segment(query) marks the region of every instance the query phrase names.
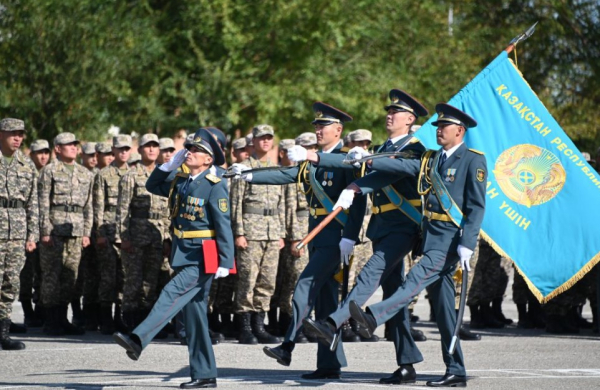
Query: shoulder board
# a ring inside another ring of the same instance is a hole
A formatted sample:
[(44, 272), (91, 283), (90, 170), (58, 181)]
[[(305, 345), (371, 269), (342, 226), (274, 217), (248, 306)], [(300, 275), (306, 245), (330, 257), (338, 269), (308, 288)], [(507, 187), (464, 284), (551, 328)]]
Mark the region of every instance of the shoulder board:
[(179, 172), (176, 175), (176, 177), (187, 178), (189, 177), (189, 173)]
[(477, 154), (484, 155), (484, 153), (480, 151), (474, 149), (470, 149), (470, 147), (468, 150)]
[(221, 181), (221, 179), (215, 175), (213, 174), (208, 174), (204, 177), (206, 177), (206, 179), (213, 183), (217, 183)]
[(409, 142), (409, 144), (420, 143), (420, 140), (418, 138), (414, 137), (413, 137), (409, 140), (408, 144)]
[(188, 166), (184, 164), (179, 167), (181, 168), (178, 168), (178, 172), (180, 170), (181, 172), (188, 173), (189, 175), (190, 170)]
[(348, 153), (350, 149), (347, 147), (343, 147), (339, 150), (344, 153)]

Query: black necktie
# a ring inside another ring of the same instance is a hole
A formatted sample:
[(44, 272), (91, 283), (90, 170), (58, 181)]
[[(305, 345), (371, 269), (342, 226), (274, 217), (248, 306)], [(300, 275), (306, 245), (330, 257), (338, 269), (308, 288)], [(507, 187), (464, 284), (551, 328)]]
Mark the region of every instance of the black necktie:
[(384, 144), (382, 150), (383, 152), (387, 151), (387, 149), (392, 147), (392, 143), (390, 139), (388, 139)]
[(445, 152), (442, 152), (442, 156), (440, 158), (439, 167), (440, 169), (442, 165), (443, 165), (447, 158), (447, 156)]
[(182, 187), (182, 191), (181, 191), (184, 196), (186, 194), (190, 184), (193, 180), (192, 176), (191, 178), (190, 176), (189, 178), (184, 184)]

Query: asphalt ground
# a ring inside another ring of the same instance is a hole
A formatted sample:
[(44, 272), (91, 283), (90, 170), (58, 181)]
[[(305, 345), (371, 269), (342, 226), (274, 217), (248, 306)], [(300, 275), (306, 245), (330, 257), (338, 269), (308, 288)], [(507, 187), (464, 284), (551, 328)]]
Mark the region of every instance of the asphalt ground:
[[(0, 351), (0, 389), (80, 389), (85, 390), (108, 389), (174, 389), (189, 379), (187, 348), (173, 338), (153, 342), (143, 353), (139, 361), (135, 362), (126, 357), (125, 351), (114, 343), (111, 337), (89, 332), (79, 337), (47, 337), (38, 329), (30, 329), (26, 335), (11, 335), (16, 339), (24, 341), (28, 347), (22, 351)], [(600, 389), (600, 337), (587, 329), (578, 335), (560, 336), (546, 334), (543, 330), (522, 330), (513, 325), (501, 330), (482, 331), (482, 341), (462, 342), (469, 379), (468, 387), (474, 389)], [(240, 345), (233, 341), (226, 341), (214, 347), (219, 370), (218, 387), (228, 389), (267, 389), (286, 388), (363, 389), (400, 387), (391, 385), (379, 385), (378, 379), (391, 373), (397, 368), (391, 342), (382, 341), (377, 343), (346, 343), (344, 347), (349, 364), (340, 380), (309, 381), (300, 378), (301, 374), (314, 370), (316, 366), (316, 344), (296, 345), (291, 367), (284, 367), (264, 355), (261, 345), (252, 346)], [(414, 326), (423, 331), (429, 339), (418, 344), (426, 360), (415, 366), (418, 375), (416, 384), (400, 386), (405, 389), (425, 388), (426, 381), (441, 377), (445, 371), (440, 352), (440, 337), (435, 324), (427, 321), (430, 308), (422, 295), (414, 313), (421, 318)], [(516, 306), (507, 298), (504, 304), (504, 315), (517, 320)], [(17, 303), (13, 319), (17, 322), (22, 322), (22, 313)], [(591, 319), (591, 313), (588, 305), (584, 309), (584, 317)], [(381, 299), (380, 290), (371, 301)], [(382, 337), (383, 327), (379, 327), (376, 333)]]

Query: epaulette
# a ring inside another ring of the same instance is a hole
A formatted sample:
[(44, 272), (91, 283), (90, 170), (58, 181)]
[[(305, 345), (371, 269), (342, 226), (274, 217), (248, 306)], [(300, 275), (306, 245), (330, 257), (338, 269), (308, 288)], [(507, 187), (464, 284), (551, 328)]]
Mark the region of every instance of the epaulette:
[(190, 173), (191, 170), (190, 169), (187, 165), (184, 164), (183, 163), (179, 169), (183, 172), (186, 173)]
[(348, 153), (350, 149), (347, 147), (343, 147), (339, 150), (344, 153)]
[(419, 138), (413, 137), (409, 140), (409, 144), (420, 143), (420, 140), (418, 139)]
[(178, 172), (176, 175), (176, 177), (187, 178), (189, 177), (189, 173), (182, 172)]
[(215, 175), (210, 173), (205, 176), (207, 180), (209, 180), (211, 182), (216, 184), (217, 183), (221, 181), (221, 178), (220, 178)]
[(477, 154), (483, 155), (485, 154), (481, 151), (480, 151), (473, 149), (469, 148), (468, 150)]

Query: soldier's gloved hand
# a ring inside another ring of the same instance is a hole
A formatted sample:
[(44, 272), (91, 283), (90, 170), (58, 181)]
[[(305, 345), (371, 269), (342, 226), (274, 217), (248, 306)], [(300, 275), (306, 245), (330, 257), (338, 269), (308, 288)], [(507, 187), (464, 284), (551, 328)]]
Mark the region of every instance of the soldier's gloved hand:
[(341, 256), (342, 261), (345, 266), (349, 266), (349, 259), (354, 247), (356, 241), (345, 238), (342, 238), (339, 244), (339, 245)]
[(247, 182), (251, 182), (253, 176), (251, 172), (249, 173), (245, 173), (240, 176), (242, 180), (246, 181)]
[(473, 254), (473, 250), (470, 249), (463, 246), (459, 244), (457, 249), (460, 259), (461, 268), (464, 270), (471, 271), (469, 262)]
[(287, 155), (291, 162), (301, 162), (306, 160), (307, 158), (307, 150), (303, 147), (298, 145), (294, 145), (294, 146), (287, 150)]
[(352, 204), (354, 198), (355, 192), (353, 189), (344, 189), (341, 193), (337, 201), (333, 207), (334, 211), (336, 208), (341, 207), (345, 210), (349, 208)]
[(226, 277), (229, 275), (230, 271), (228, 268), (220, 267), (219, 266), (215, 274), (214, 279), (217, 279)]
[(187, 149), (181, 149), (173, 156), (169, 162), (163, 164), (158, 168), (162, 171), (167, 172), (171, 172), (175, 170), (181, 166), (185, 161), (186, 158), (189, 152)]
[[(351, 149), (347, 154), (345, 159), (348, 160), (354, 160), (363, 158), (371, 155), (372, 154), (363, 148), (364, 147), (357, 146)], [(362, 163), (355, 162), (353, 165), (358, 168), (360, 168), (361, 164)]]
[(231, 165), (229, 169), (237, 176), (241, 175), (244, 171), (250, 170), (251, 168), (243, 164), (237, 163), (235, 163)]

